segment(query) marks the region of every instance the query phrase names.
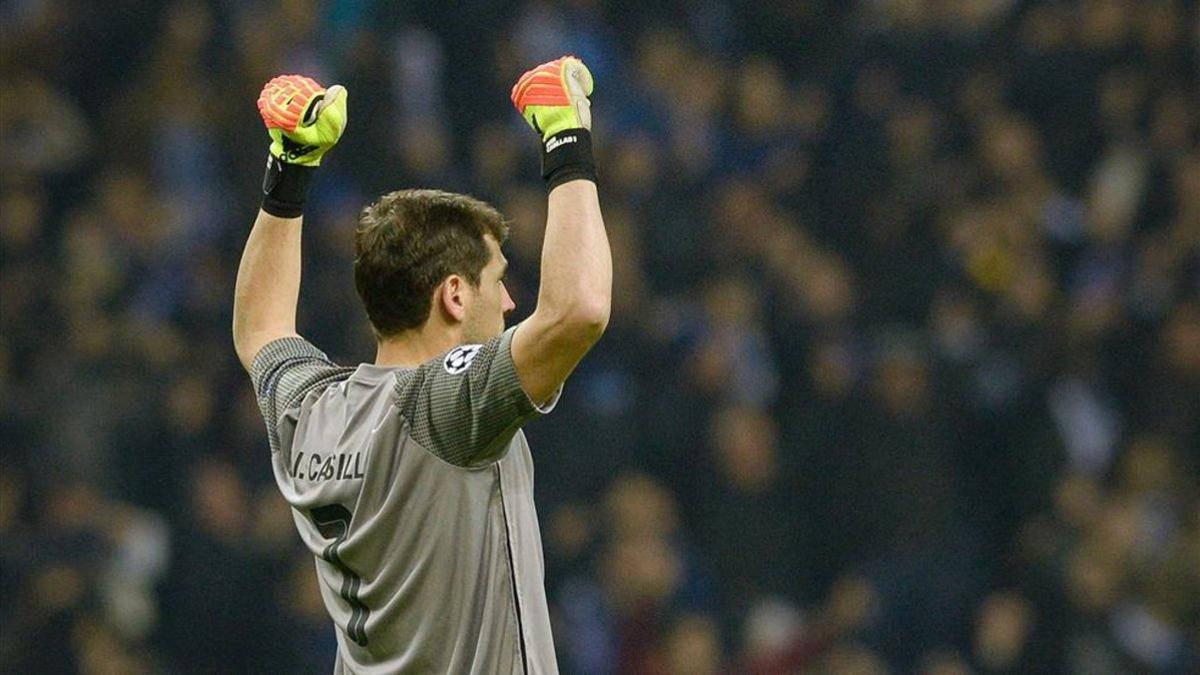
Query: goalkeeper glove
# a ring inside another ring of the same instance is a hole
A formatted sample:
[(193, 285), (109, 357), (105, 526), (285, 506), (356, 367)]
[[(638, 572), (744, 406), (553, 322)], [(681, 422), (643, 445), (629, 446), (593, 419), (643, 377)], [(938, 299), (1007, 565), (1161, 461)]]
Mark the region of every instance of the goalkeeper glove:
[(256, 104), (272, 140), (263, 187), (263, 210), (279, 217), (299, 217), (302, 213), (312, 174), (326, 152), (336, 144), (344, 131), (347, 117), (346, 89), (335, 85), (327, 90), (311, 78), (295, 75), (275, 77), (265, 85)]
[(542, 174), (550, 189), (570, 180), (583, 179), (596, 181), (596, 172), (592, 152), (590, 102), (588, 98), (593, 90), (593, 79), (589, 70), (578, 58), (568, 55), (538, 66), (522, 75), (512, 89), (511, 98), (514, 105), (528, 123), (542, 138)]

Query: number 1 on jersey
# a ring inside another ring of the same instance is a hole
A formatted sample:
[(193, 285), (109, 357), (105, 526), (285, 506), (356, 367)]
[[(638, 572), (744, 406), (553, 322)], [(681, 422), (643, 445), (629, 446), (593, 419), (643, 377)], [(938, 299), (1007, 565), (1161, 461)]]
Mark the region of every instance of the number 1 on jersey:
[(351, 606), (351, 617), (346, 628), (347, 637), (363, 648), (369, 644), (364, 627), (371, 610), (357, 597), (363, 580), (340, 559), (339, 550), (347, 535), (352, 517), (351, 511), (339, 503), (310, 509), (310, 517), (323, 537), (334, 540), (322, 552), (322, 558), (334, 566), (344, 576), (339, 595)]

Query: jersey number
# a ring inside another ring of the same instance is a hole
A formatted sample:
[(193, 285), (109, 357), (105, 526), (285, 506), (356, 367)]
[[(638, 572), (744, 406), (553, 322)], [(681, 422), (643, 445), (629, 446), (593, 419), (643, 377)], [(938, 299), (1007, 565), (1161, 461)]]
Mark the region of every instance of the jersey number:
[(346, 628), (346, 634), (355, 643), (364, 648), (368, 643), (365, 631), (365, 624), (371, 610), (357, 597), (363, 580), (340, 559), (339, 550), (347, 535), (353, 514), (344, 506), (340, 504), (327, 505), (310, 509), (310, 517), (323, 537), (334, 540), (322, 550), (322, 558), (333, 565), (343, 576), (340, 592), (341, 597), (351, 606), (351, 617)]

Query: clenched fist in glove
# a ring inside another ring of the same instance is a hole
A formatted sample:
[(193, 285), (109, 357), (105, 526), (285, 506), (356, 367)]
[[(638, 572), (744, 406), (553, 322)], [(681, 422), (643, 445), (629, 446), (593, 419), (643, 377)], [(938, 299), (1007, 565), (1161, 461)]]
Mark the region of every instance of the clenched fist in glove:
[(310, 78), (298, 75), (276, 76), (264, 86), (257, 103), (260, 114), (272, 140), (263, 187), (264, 195), (263, 210), (280, 217), (299, 217), (302, 212), (313, 170), (319, 165), (324, 154), (338, 142), (346, 126), (347, 114), (347, 94), (344, 88), (337, 85), (326, 89)]
[(542, 174), (551, 189), (562, 183), (577, 179), (596, 180), (595, 164), (592, 157), (590, 96), (594, 85), (591, 73), (579, 59), (568, 55), (538, 66), (522, 75), (512, 89), (511, 99), (520, 114), (543, 139)]

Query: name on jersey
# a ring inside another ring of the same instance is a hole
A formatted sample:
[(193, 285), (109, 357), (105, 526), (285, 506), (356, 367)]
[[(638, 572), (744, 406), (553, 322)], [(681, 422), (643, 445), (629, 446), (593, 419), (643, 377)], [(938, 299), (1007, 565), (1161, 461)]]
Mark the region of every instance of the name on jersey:
[(289, 474), (296, 479), (318, 482), (322, 481), (360, 479), (364, 477), (363, 471), (364, 463), (359, 452), (347, 454), (336, 454), (306, 453), (302, 451), (297, 453), (289, 470)]

